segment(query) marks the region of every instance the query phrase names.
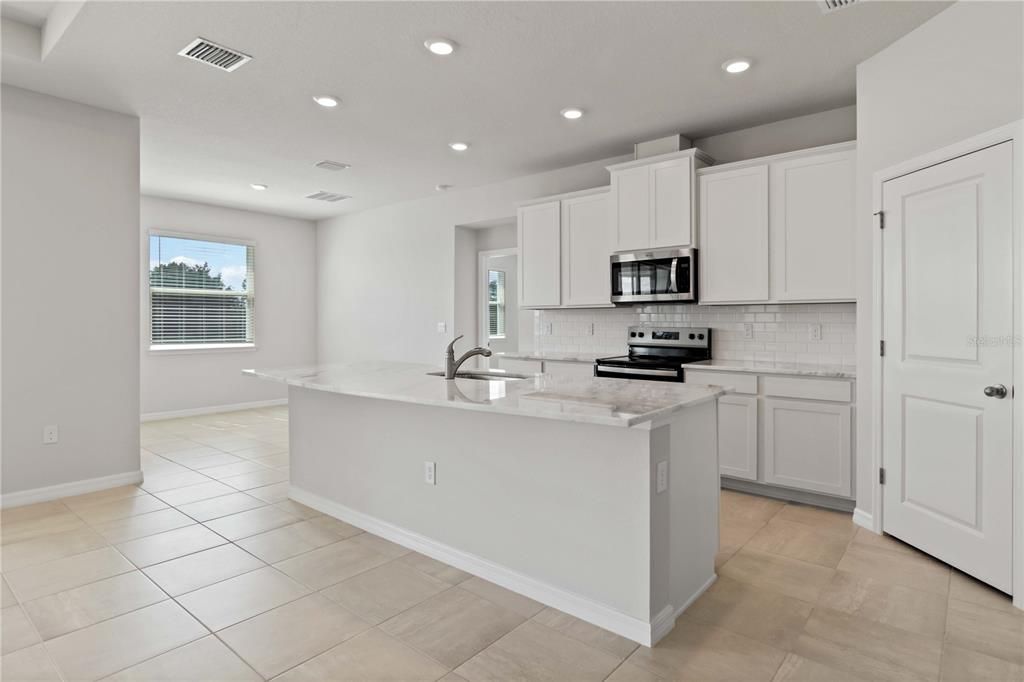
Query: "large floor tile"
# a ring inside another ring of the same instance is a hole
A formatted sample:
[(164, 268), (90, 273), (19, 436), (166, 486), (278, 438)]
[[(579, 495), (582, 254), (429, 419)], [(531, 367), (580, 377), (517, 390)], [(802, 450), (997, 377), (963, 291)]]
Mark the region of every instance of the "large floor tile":
[(1024, 611), (1019, 610), (1011, 611), (992, 609), (972, 603), (950, 598), (946, 629), (946, 643), (976, 651), (1020, 665), (1024, 665)]
[(242, 491), (278, 483), (288, 480), (288, 474), (284, 472), (274, 469), (264, 469), (264, 470), (247, 473), (223, 479), (223, 483)]
[(1006, 611), (1013, 613), (1018, 612), (1013, 605), (1011, 596), (1000, 591), (957, 570), (951, 570), (949, 599), (955, 599), (994, 609)]
[(421, 572), (402, 562), (393, 561), (366, 571), (323, 590), (323, 594), (372, 624), (378, 624), (440, 592), (450, 588), (449, 584)]
[(526, 618), (531, 618), (544, 609), (544, 605), (529, 598), (478, 577), (474, 577), (460, 583), (460, 587)]
[(254, 535), (299, 521), (299, 518), (285, 511), (272, 506), (266, 506), (218, 518), (204, 524), (229, 540), (237, 540)]
[(852, 522), (852, 513), (835, 511), (813, 506), (794, 503), (787, 503), (773, 519), (804, 524), (829, 533), (834, 537), (839, 538), (851, 539), (859, 528)]
[(218, 451), (214, 454), (208, 454), (189, 458), (180, 462), (180, 463), (189, 468), (202, 472), (206, 475), (206, 470), (217, 467), (240, 463), (246, 460), (227, 453)]
[(618, 666), (622, 659), (573, 639), (533, 621), (527, 621), (476, 655), (454, 671), (470, 682), (477, 680), (507, 680), (511, 679), (534, 680), (603, 680)]
[(289, 671), (274, 682), (321, 682), (325, 680), (342, 680), (424, 682), (437, 680), (446, 674), (446, 667), (377, 629), (368, 630)]
[(206, 468), (202, 470), (203, 475), (219, 480), (230, 477), (265, 469), (266, 467), (258, 462), (250, 460), (240, 460), (236, 462), (214, 467)]
[(274, 506), (301, 518), (306, 519), (323, 516), (323, 514), (312, 508), (290, 499), (287, 499), (280, 502), (274, 503)]
[(411, 552), (401, 557), (402, 561), (421, 571), (453, 585), (457, 585), (471, 578), (471, 574), (417, 552)]
[(175, 597), (254, 570), (265, 567), (264, 563), (231, 543), (185, 556), (145, 568), (144, 572), (148, 576), (170, 595)]
[(370, 624), (319, 594), (313, 594), (269, 611), (221, 631), (217, 635), (258, 672), (269, 679), (321, 653), (369, 628)]
[(783, 651), (749, 638), (712, 626), (690, 620), (684, 615), (678, 619), (674, 629), (653, 648), (639, 647), (627, 661), (668, 680), (737, 681), (754, 682), (760, 680), (769, 681), (786, 656)]
[(167, 599), (167, 595), (141, 572), (133, 571), (44, 597), (24, 604), (24, 609), (45, 641), (56, 637)]
[(147, 494), (141, 494), (117, 500), (90, 505), (76, 510), (75, 513), (86, 522), (93, 525), (167, 508), (167, 504), (157, 498)]
[(106, 547), (39, 565), (28, 567), (5, 573), (5, 577), (13, 591), (22, 603), (77, 587), (92, 582), (134, 570), (134, 566), (112, 547)]
[(849, 672), (822, 664), (790, 652), (772, 678), (772, 682), (870, 682), (870, 678), (861, 677)]
[(42, 502), (4, 509), (0, 510), (0, 526), (5, 527), (23, 523), (67, 514), (70, 510), (63, 500), (51, 500), (53, 501)]
[(66, 506), (77, 513), (88, 507), (99, 504), (108, 503), (146, 494), (138, 485), (126, 485), (61, 499)]
[(634, 642), (609, 631), (586, 622), (568, 614), (553, 608), (545, 608), (533, 617), (535, 621), (592, 647), (611, 653), (621, 659), (626, 657), (636, 649), (638, 645)]
[(97, 524), (95, 528), (110, 544), (118, 544), (139, 538), (194, 524), (194, 520), (173, 508), (161, 510), (108, 522)]
[(887, 583), (843, 571), (838, 571), (831, 581), (821, 594), (817, 604), (848, 614), (857, 616), (926, 636), (941, 637), (945, 629), (946, 621), (947, 598), (940, 594)]
[(318, 519), (302, 521), (246, 538), (238, 541), (238, 545), (268, 563), (275, 563), (361, 533), (359, 529), (347, 525), (333, 526), (317, 523)]
[(31, 647), (21, 649), (11, 654), (0, 657), (0, 679), (6, 680), (10, 682), (62, 682), (55, 664), (42, 644), (38, 644)]
[(174, 682), (197, 681), (224, 682), (262, 682), (263, 678), (214, 636), (207, 636), (122, 671), (106, 679), (105, 682)]
[(655, 674), (628, 661), (624, 661), (616, 669), (613, 673), (606, 678), (606, 682), (665, 682), (665, 679)]
[(4, 546), (0, 556), (3, 571), (8, 572), (28, 566), (40, 564), (107, 546), (109, 542), (92, 528), (83, 526), (73, 530), (49, 535)]
[(40, 637), (31, 621), (26, 615), (21, 606), (16, 605), (0, 610), (0, 655), (5, 655), (24, 648), (31, 646), (40, 642)]
[(269, 504), (275, 504), (287, 500), (290, 490), (290, 484), (286, 479), (285, 481), (246, 490), (246, 494), (253, 496)]
[(173, 474), (147, 477), (141, 485), (142, 488), (150, 493), (160, 493), (178, 488), (201, 484), (213, 480), (197, 472), (189, 470), (185, 472)]
[(815, 602), (823, 589), (831, 580), (835, 572), (833, 569), (778, 555), (759, 552), (744, 548), (735, 554), (721, 569), (720, 574), (749, 585), (769, 590), (807, 602)]
[(297, 599), (307, 594), (311, 591), (269, 566), (225, 580), (178, 597), (178, 601), (212, 631), (217, 631)]
[(242, 492), (233, 493), (179, 506), (178, 510), (186, 514), (197, 521), (204, 522), (264, 506), (265, 502)]
[(19, 602), (7, 583), (5, 579), (0, 578), (0, 608), (5, 608), (16, 605)]
[(1024, 665), (1012, 662), (948, 643), (943, 649), (940, 680), (944, 682), (978, 682), (982, 681), (1001, 682), (1019, 682), (1024, 679)]
[(748, 542), (766, 523), (759, 520), (729, 519), (721, 517), (719, 527), (720, 544), (719, 548), (720, 552), (731, 555)]
[[(0, 543), (5, 545), (27, 541), (85, 527), (85, 522), (72, 512), (66, 509), (62, 512), (21, 520), (4, 520), (0, 529)], [(17, 511), (22, 508), (17, 508), (12, 511)]]
[(225, 539), (202, 525), (196, 524), (185, 527), (137, 539), (117, 546), (118, 550), (133, 563), (141, 568), (227, 543)]
[(45, 645), (65, 677), (72, 680), (95, 680), (136, 664), (206, 635), (206, 629), (183, 609), (172, 601), (168, 600), (71, 633), (50, 641)]
[(327, 587), (370, 569), (388, 562), (390, 558), (376, 551), (353, 542), (349, 539), (334, 543), (281, 562), (274, 565), (279, 569), (299, 582), (317, 590)]
[(852, 542), (837, 567), (838, 569), (882, 582), (929, 591), (943, 595), (948, 593), (951, 568), (937, 560), (922, 553), (914, 553), (884, 549), (861, 543)]
[(721, 520), (756, 522), (765, 523), (782, 509), (786, 503), (779, 500), (722, 489), (720, 497), (720, 516)]
[(458, 666), (523, 622), (523, 617), (459, 588), (454, 588), (443, 592), (390, 619), (379, 626), (385, 632), (398, 638), (434, 659), (451, 668)]
[(339, 520), (325, 516), (314, 519), (314, 523), (332, 527), (339, 524), (359, 534), (353, 534), (351, 538), (352, 542), (373, 550), (383, 555), (393, 559), (401, 557), (411, 553), (409, 549), (371, 533), (364, 532)]
[(837, 565), (845, 553), (850, 537), (845, 534), (837, 534), (833, 531), (802, 523), (789, 521), (782, 518), (783, 512), (791, 507), (786, 507), (755, 534), (744, 546), (750, 549), (784, 556), (832, 568)]
[(216, 481), (210, 481), (194, 485), (153, 493), (165, 502), (176, 507), (187, 504), (234, 493), (235, 489)]

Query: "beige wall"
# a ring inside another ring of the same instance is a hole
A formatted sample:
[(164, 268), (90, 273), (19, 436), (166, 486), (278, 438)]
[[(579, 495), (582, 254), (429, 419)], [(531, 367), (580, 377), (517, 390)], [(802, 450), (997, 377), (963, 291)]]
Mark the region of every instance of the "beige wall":
[(871, 469), (871, 449), (873, 441), (871, 368), (879, 331), (872, 326), (874, 285), (872, 274), (872, 175), (879, 170), (1021, 118), (1024, 77), (1022, 47), (1022, 4), (1018, 2), (959, 2), (860, 65), (857, 74), (858, 184), (858, 320), (858, 442), (857, 508), (869, 513), (872, 509), (875, 474)]
[[(145, 196), (141, 200), (141, 317), (141, 413), (146, 416), (283, 399), (287, 394), (285, 387), (241, 375), (242, 368), (307, 365), (316, 362), (316, 243), (314, 222), (173, 199)], [(200, 351), (150, 351), (148, 279), (148, 231), (161, 229), (211, 238), (222, 237), (249, 241), (255, 244), (256, 289), (255, 314), (256, 349), (224, 349)]]
[[(2, 491), (9, 505), (13, 493), (139, 471), (139, 119), (4, 85), (2, 92), (2, 356)], [(43, 446), (42, 429), (49, 424), (59, 425), (60, 443)]]

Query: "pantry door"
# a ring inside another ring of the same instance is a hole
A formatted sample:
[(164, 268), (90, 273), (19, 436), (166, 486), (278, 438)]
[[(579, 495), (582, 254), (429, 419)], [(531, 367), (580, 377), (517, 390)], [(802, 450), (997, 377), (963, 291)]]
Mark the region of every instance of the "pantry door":
[(885, 182), (882, 187), (883, 311), (883, 451), (884, 483), (883, 530), (1003, 591), (1011, 592), (1012, 516), (1013, 284), (1013, 142), (1004, 142)]

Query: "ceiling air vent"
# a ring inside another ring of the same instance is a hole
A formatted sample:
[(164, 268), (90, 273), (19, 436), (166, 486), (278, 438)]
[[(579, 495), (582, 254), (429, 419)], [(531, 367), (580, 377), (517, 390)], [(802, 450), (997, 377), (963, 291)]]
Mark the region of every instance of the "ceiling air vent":
[(351, 198), (349, 196), (341, 194), (323, 191), (320, 191), (306, 196), (307, 199), (320, 200), (322, 201), (335, 202)]
[(181, 56), (210, 65), (221, 70), (230, 72), (235, 70), (251, 60), (251, 56), (215, 43), (200, 37), (193, 41), (178, 53)]
[(854, 4), (859, 0), (817, 0), (822, 13), (825, 14), (842, 9)]
[(324, 160), (315, 164), (316, 167), (327, 170), (336, 171), (344, 170), (351, 168), (350, 164), (328, 160)]

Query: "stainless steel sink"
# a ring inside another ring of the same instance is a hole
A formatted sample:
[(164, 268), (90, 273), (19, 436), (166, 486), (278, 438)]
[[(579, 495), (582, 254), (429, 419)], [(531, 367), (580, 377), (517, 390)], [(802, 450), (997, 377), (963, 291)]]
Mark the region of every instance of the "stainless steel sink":
[[(467, 379), (493, 381), (505, 381), (522, 380), (532, 378), (528, 375), (518, 374), (493, 370), (473, 370), (469, 371), (459, 371), (455, 375), (457, 379)], [(442, 371), (436, 371), (426, 373), (431, 376), (445, 377), (445, 373)]]

